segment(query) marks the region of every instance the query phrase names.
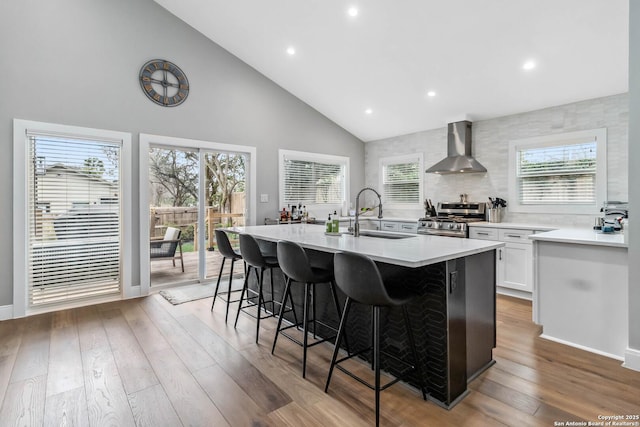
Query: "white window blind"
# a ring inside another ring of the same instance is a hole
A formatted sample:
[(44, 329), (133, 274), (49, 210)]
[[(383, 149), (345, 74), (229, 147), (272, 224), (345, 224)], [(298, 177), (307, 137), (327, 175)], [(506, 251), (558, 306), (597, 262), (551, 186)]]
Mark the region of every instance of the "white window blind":
[(420, 199), (419, 189), (420, 190), (418, 163), (400, 163), (398, 164), (391, 164), (383, 166), (383, 187), (385, 201), (389, 203), (418, 203)]
[(381, 184), (385, 204), (398, 205), (419, 204), (422, 197), (422, 157), (418, 154), (383, 158), (380, 159)]
[(283, 203), (288, 204), (318, 205), (341, 204), (345, 199), (346, 168), (344, 162), (319, 161), (298, 158), (294, 155), (284, 155), (282, 164), (284, 177), (283, 182)]
[(30, 167), (28, 171), (28, 249), (29, 305), (34, 306), (121, 293), (121, 183), (119, 178), (121, 142), (88, 140), (28, 133)]
[(597, 146), (595, 141), (588, 142), (572, 143), (560, 145), (528, 148), (520, 149), (517, 153), (517, 173), (519, 188), (519, 200), (521, 204), (596, 204), (596, 178)]

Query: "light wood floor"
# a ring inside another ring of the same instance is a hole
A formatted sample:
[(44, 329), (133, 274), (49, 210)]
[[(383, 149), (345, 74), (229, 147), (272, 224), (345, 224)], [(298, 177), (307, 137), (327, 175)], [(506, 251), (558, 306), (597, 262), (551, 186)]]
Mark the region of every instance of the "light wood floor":
[[(242, 315), (237, 330), (224, 323), (224, 305), (216, 303), (214, 314), (209, 311), (211, 298), (173, 307), (157, 294), (149, 297), (0, 322), (0, 425), (155, 426), (363, 426), (373, 424), (373, 393), (336, 370), (329, 394), (322, 392), (332, 347), (320, 345), (311, 349), (306, 381), (300, 375), (301, 348), (285, 339), (280, 339), (274, 357), (270, 353), (275, 320), (265, 320), (259, 345), (254, 344), (254, 319)], [(470, 385), (470, 394), (450, 412), (420, 398), (417, 393), (399, 384), (382, 393), (382, 426), (553, 426), (555, 421), (598, 421), (598, 415), (627, 415), (640, 414), (640, 373), (620, 367), (620, 362), (537, 338), (540, 329), (531, 323), (530, 303), (499, 296), (498, 301), (498, 346), (494, 354), (497, 363)]]

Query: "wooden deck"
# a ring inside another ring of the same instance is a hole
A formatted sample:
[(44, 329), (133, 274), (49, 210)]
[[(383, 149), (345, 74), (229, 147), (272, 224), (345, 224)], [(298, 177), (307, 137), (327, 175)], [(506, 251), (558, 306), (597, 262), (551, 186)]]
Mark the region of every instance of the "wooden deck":
[[(151, 286), (161, 286), (173, 283), (178, 283), (198, 279), (198, 254), (195, 252), (188, 252), (183, 254), (184, 266), (185, 270), (183, 274), (180, 264), (180, 260), (175, 260), (176, 266), (174, 267), (171, 260), (154, 260), (150, 265)], [(218, 276), (222, 258), (221, 254), (216, 250), (206, 252), (206, 278), (216, 281)], [(243, 271), (243, 262), (235, 262), (234, 271), (234, 275), (242, 275)], [(230, 270), (231, 261), (226, 261), (222, 276), (227, 278)]]

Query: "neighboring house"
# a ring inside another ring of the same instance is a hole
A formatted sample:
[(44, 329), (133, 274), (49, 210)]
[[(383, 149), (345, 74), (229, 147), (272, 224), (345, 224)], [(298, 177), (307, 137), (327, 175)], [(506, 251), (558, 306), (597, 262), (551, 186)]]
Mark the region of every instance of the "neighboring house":
[[(35, 218), (37, 225), (37, 234), (42, 233), (43, 240), (52, 240), (57, 238), (54, 229), (54, 221), (61, 217), (82, 209), (87, 209), (91, 206), (100, 205), (117, 205), (118, 201), (119, 182), (106, 180), (94, 174), (58, 163), (44, 169), (41, 173), (36, 172), (34, 181), (35, 191)], [(65, 197), (60, 197), (61, 190), (65, 192)]]

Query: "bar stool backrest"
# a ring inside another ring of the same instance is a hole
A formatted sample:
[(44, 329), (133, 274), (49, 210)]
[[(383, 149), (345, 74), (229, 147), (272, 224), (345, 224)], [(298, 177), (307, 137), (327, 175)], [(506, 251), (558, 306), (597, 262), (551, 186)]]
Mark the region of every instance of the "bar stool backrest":
[(239, 237), (240, 247), (240, 251), (245, 262), (253, 267), (260, 268), (264, 268), (268, 267), (267, 263), (261, 251), (258, 243), (256, 239), (252, 236), (248, 234), (240, 234)]
[(314, 279), (314, 274), (307, 255), (305, 251), (301, 246), (294, 242), (280, 240), (277, 245), (277, 256), (280, 267), (285, 274), (294, 281), (303, 283), (312, 282)]
[(377, 306), (388, 306), (398, 304), (389, 295), (385, 286), (379, 270), (374, 261), (367, 257), (359, 254), (347, 252), (339, 252), (334, 255), (334, 271), (336, 284), (347, 296), (357, 302), (368, 305)]
[(220, 254), (227, 258), (237, 258), (239, 254), (233, 249), (227, 235), (227, 233), (221, 230), (215, 230), (215, 236), (218, 249)]

